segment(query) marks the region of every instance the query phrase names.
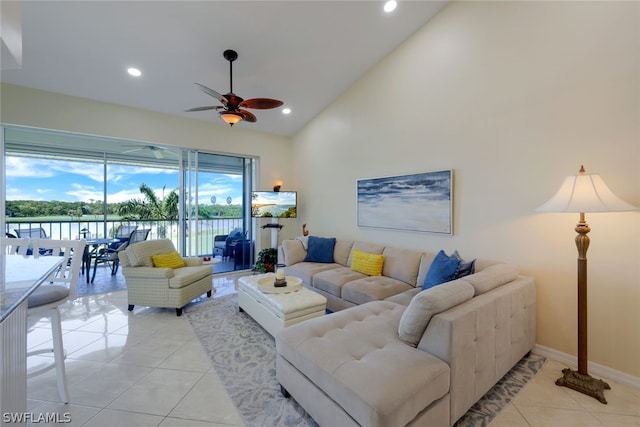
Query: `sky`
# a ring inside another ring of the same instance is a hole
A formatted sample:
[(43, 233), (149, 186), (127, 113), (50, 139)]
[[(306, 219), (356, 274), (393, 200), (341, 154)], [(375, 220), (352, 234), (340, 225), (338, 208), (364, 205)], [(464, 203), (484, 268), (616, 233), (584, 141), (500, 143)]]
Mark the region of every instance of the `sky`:
[[(73, 202), (78, 201), (89, 202), (103, 200), (103, 164), (6, 156), (6, 200), (52, 200)], [(148, 168), (109, 164), (108, 174), (109, 178), (107, 190), (109, 203), (115, 203), (142, 197), (139, 188), (141, 183), (145, 183), (154, 190), (158, 197), (162, 198), (163, 186), (166, 186), (165, 194), (177, 188), (179, 179), (177, 170)], [(242, 175), (235, 175), (206, 173), (199, 176), (199, 205), (212, 205), (212, 195), (218, 204), (226, 204), (229, 196), (233, 205), (242, 204)]]

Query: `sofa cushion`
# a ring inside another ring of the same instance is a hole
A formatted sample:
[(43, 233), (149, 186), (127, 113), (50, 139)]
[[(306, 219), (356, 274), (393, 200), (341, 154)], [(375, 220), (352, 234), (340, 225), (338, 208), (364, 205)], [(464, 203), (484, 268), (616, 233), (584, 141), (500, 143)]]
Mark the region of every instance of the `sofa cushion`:
[(461, 279), (472, 285), (475, 291), (475, 296), (480, 295), (495, 288), (503, 285), (515, 279), (518, 275), (518, 271), (515, 266), (508, 264), (496, 264), (488, 267), (477, 273), (465, 277)]
[(413, 288), (409, 290), (392, 296), (385, 299), (385, 301), (393, 302), (405, 306), (405, 307), (409, 305), (414, 296), (423, 291), (421, 288)]
[(340, 298), (342, 295), (342, 286), (348, 282), (366, 277), (366, 275), (352, 270), (348, 267), (341, 267), (339, 268), (322, 271), (313, 276), (313, 287)]
[(424, 282), (421, 289), (425, 290), (437, 285), (453, 280), (460, 264), (460, 260), (454, 257), (450, 257), (442, 250), (440, 250), (434, 259), (428, 271)]
[(351, 269), (358, 272), (371, 276), (380, 276), (382, 273), (384, 258), (383, 254), (374, 254), (365, 252), (358, 250), (353, 250)]
[(394, 278), (415, 286), (417, 282), (417, 277), (419, 269), (422, 252), (413, 250), (387, 246), (383, 252), (384, 258), (383, 275), (389, 277)]
[(419, 270), (418, 275), (416, 282), (417, 287), (421, 288), (424, 283), (427, 273), (432, 262), (436, 254), (431, 252), (424, 252), (421, 257)]
[(303, 262), (306, 256), (306, 250), (303, 246), (302, 241), (295, 239), (291, 239), (289, 240), (283, 240), (282, 245), (283, 252), (284, 256), (284, 260), (279, 261), (281, 262), (285, 262), (288, 266), (302, 262)]
[(325, 238), (313, 236), (309, 236), (307, 253), (304, 260), (306, 262), (334, 263), (334, 250), (336, 239), (334, 238)]
[(314, 276), (320, 272), (327, 270), (330, 270), (342, 267), (341, 265), (334, 263), (322, 263), (304, 262), (301, 262), (285, 267), (285, 274), (300, 278), (303, 282), (309, 286), (312, 286)]
[(152, 260), (154, 267), (161, 268), (177, 268), (186, 267), (186, 262), (180, 255), (177, 251), (172, 251), (164, 254), (156, 254), (152, 255)]
[(474, 288), (468, 283), (462, 280), (457, 280), (438, 285), (418, 293), (411, 301), (402, 316), (398, 329), (398, 333), (401, 340), (414, 347), (418, 344), (429, 322), (433, 316), (448, 309), (471, 299), (474, 295)]
[(349, 258), (354, 242), (353, 240), (349, 240), (337, 238), (334, 250), (334, 261), (344, 266), (349, 266)]
[(342, 299), (355, 304), (362, 304), (373, 301), (379, 300), (383, 300), (391, 296), (408, 290), (413, 288), (412, 286), (399, 280), (383, 276), (368, 276), (363, 278), (345, 283), (342, 287)]
[(450, 370), (447, 364), (426, 352), (418, 351), (402, 343), (397, 337), (397, 329), (404, 307), (390, 302), (377, 301), (338, 312), (286, 328), (276, 335), (277, 353), (294, 366), (332, 400), (339, 403), (358, 425), (375, 427), (407, 425), (425, 408), (447, 394), (449, 387)]

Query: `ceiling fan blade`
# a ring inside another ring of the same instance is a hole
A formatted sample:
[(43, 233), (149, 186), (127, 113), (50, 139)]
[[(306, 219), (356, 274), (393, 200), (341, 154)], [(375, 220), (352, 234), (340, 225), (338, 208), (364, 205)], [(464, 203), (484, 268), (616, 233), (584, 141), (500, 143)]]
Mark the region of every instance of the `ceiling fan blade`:
[(257, 120), (256, 116), (250, 112), (246, 110), (238, 109), (237, 112), (238, 113), (242, 115), (245, 121), (250, 122), (256, 122)]
[(225, 108), (221, 106), (204, 106), (202, 107), (197, 107), (185, 110), (185, 112), (192, 112), (209, 110)]
[(136, 148), (122, 152), (122, 154), (126, 154), (138, 151), (145, 149), (145, 147), (139, 147), (141, 148)]
[(254, 98), (245, 100), (239, 104), (239, 107), (257, 109), (270, 109), (279, 107), (284, 104), (282, 101), (273, 99), (265, 98)]
[(211, 96), (217, 99), (221, 102), (226, 105), (228, 101), (227, 100), (224, 96), (214, 90), (207, 87), (198, 83), (195, 83), (202, 91)]

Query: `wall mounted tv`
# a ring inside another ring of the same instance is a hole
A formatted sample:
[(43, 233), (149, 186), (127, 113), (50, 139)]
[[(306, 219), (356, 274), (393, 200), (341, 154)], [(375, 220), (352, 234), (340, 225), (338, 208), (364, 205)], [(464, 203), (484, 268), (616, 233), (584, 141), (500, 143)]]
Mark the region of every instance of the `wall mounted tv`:
[(297, 218), (297, 192), (293, 191), (282, 191), (278, 192), (270, 191), (253, 191), (252, 196), (251, 207), (252, 217), (257, 218)]

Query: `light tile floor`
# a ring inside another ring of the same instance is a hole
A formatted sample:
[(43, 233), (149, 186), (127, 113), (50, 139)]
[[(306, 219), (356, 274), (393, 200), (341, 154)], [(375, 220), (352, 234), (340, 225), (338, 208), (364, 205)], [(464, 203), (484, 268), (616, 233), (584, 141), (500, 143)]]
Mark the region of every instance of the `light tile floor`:
[[(66, 365), (71, 403), (67, 405), (59, 403), (54, 369), (28, 379), (28, 410), (33, 414), (70, 413), (71, 426), (238, 426), (245, 425), (217, 376), (185, 316), (177, 317), (174, 309), (136, 307), (132, 314), (127, 311), (126, 290), (84, 297), (65, 305), (63, 312), (64, 343), (67, 353)], [(543, 427), (600, 426), (640, 426), (640, 390), (609, 381), (613, 389), (604, 393), (610, 404), (604, 405), (592, 398), (553, 384), (564, 365), (550, 360), (545, 367), (502, 413), (491, 423), (491, 427), (539, 426)], [(28, 336), (28, 349), (46, 346), (51, 336), (48, 322), (31, 320)], [(234, 293), (234, 277), (214, 278), (215, 298)], [(30, 371), (51, 362), (51, 356), (31, 356), (28, 361)], [(191, 308), (207, 298), (202, 297), (192, 303)], [(54, 425), (38, 422), (30, 425)]]

